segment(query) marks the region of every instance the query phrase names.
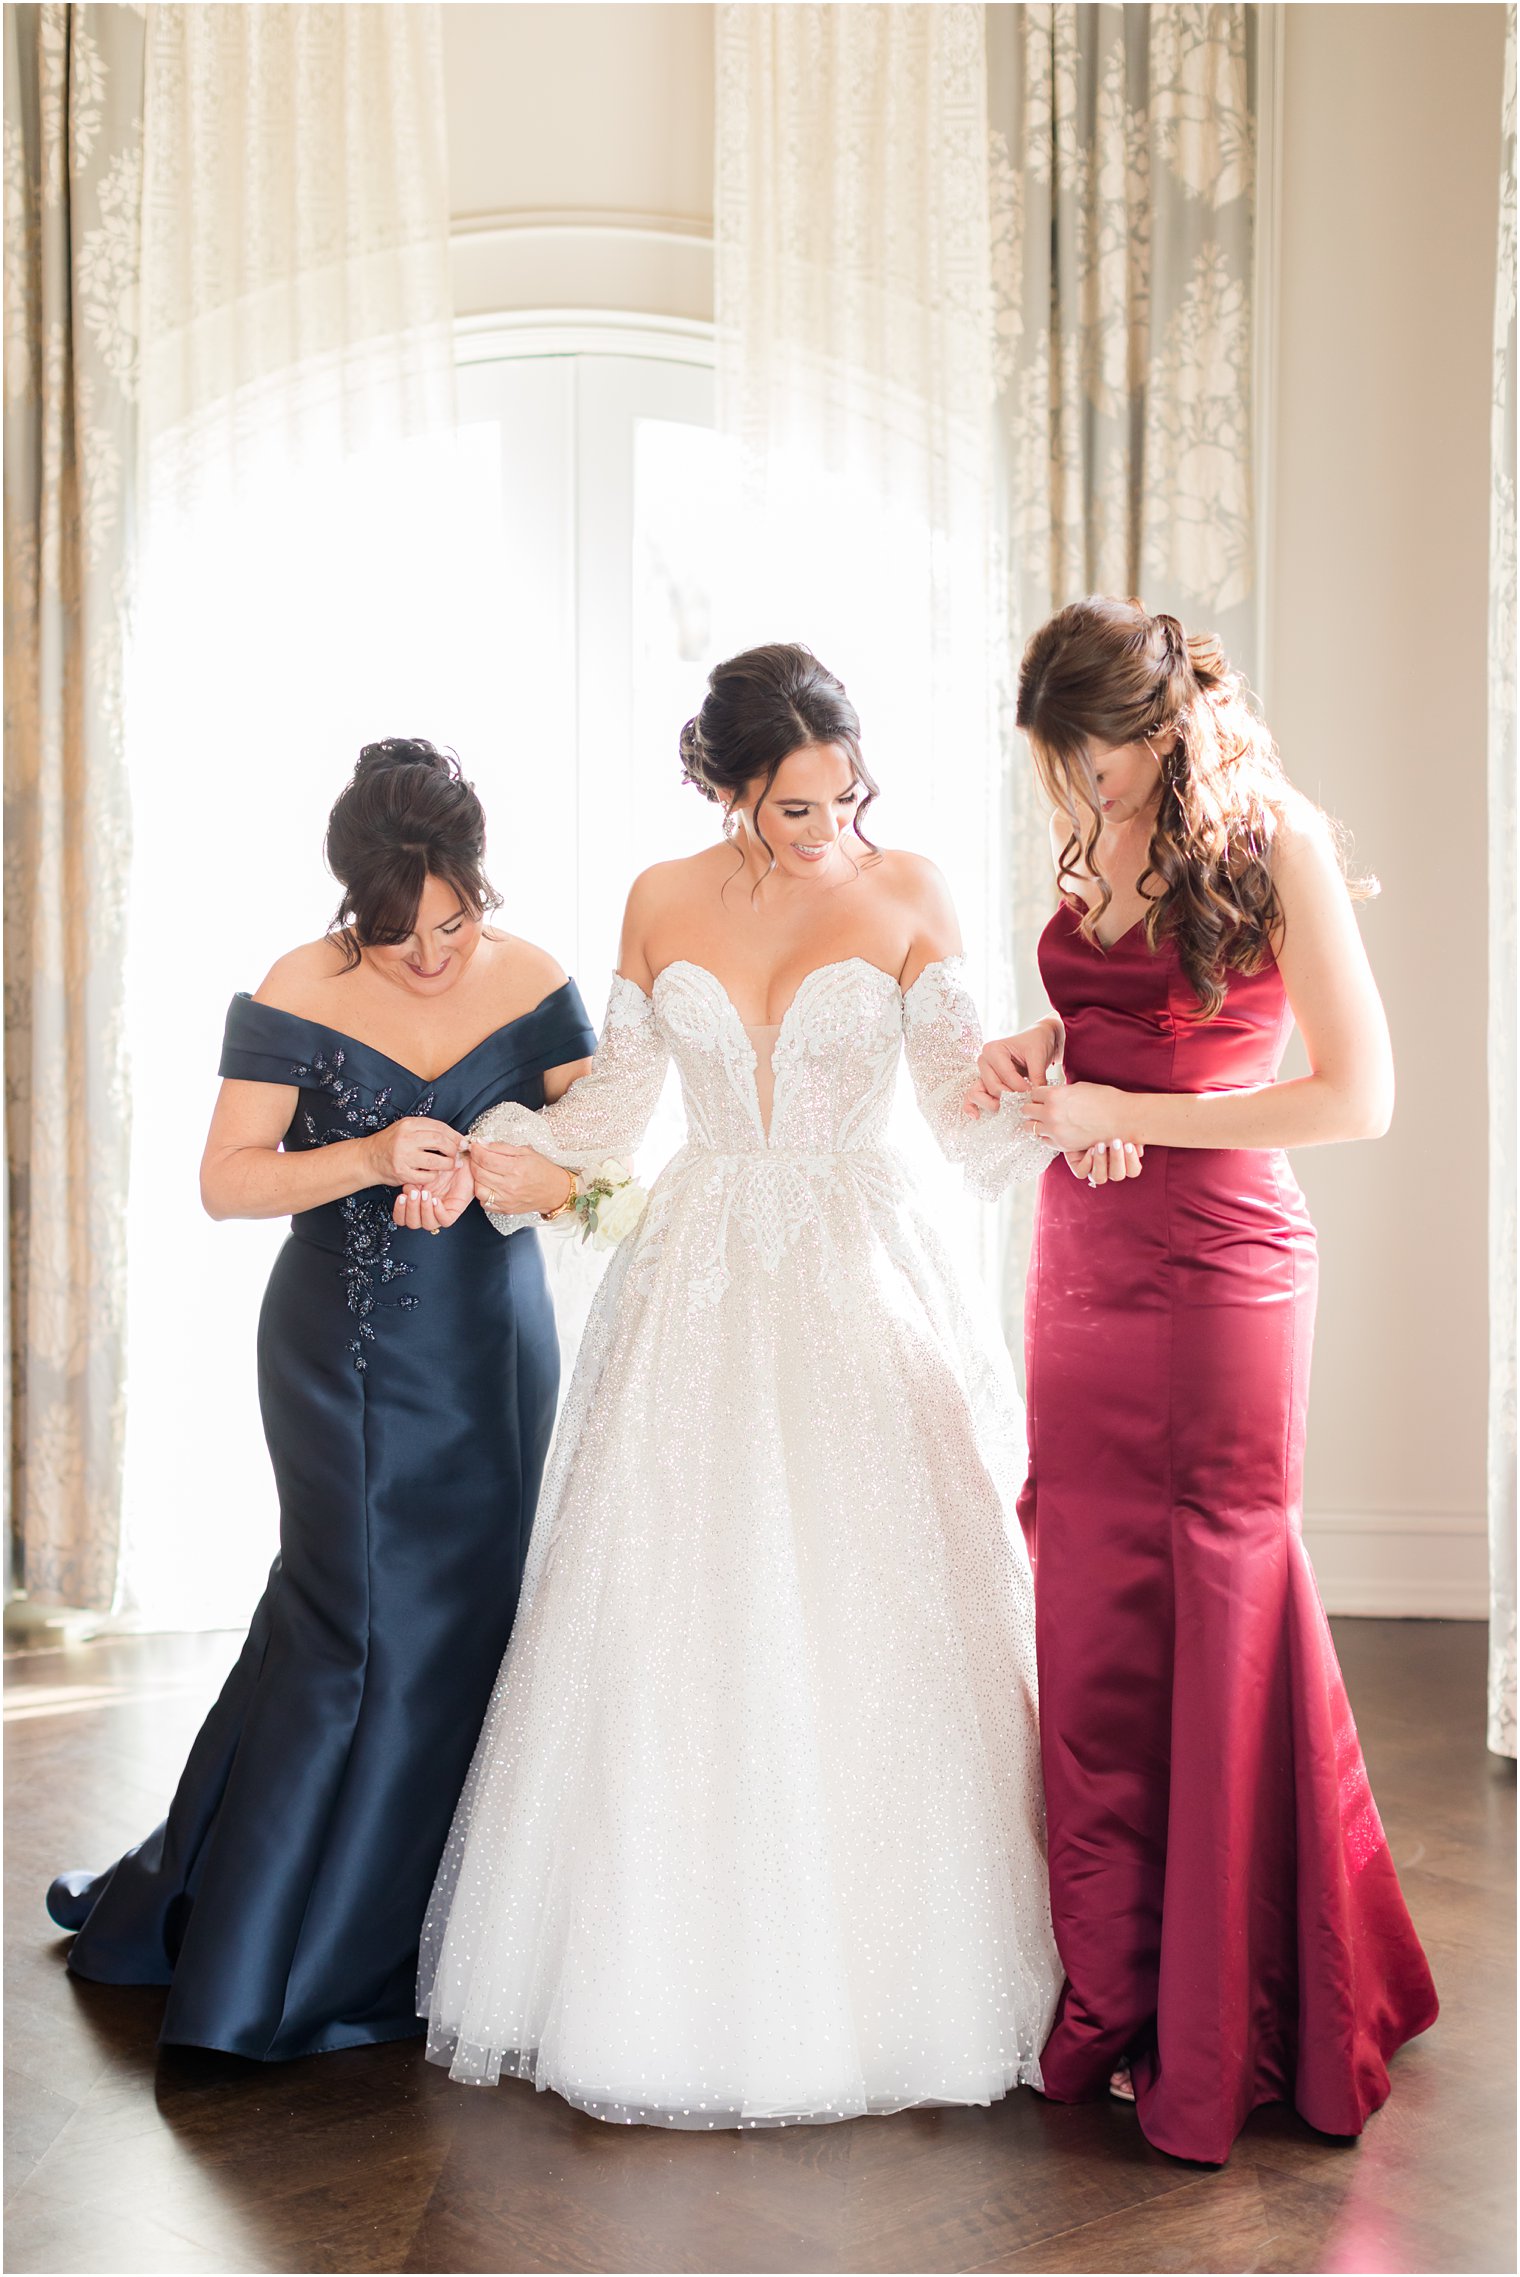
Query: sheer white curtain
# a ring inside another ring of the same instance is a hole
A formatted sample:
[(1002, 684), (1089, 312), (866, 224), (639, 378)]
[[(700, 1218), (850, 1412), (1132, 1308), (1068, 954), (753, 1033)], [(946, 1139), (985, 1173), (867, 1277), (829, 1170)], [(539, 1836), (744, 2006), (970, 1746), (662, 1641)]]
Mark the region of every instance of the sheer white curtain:
[(1488, 1481), (1492, 1591), (1487, 1744), (1498, 1754), (1516, 1755), (1516, 1204), (1517, 1156), (1515, 895), (1516, 891), (1516, 11), (1512, 4), (1507, 13), (1500, 217), (1494, 340), (1490, 593), (1489, 868), (1490, 938), (1489, 1053), (1490, 1113), (1490, 1380)]
[(337, 894), (321, 865), (322, 822), (364, 739), (403, 732), (452, 739), (448, 693), (461, 644), (491, 637), (471, 616), (467, 562), (472, 501), (493, 472), (455, 460), (446, 160), (439, 11), (433, 6), (162, 7), (149, 11), (144, 130), (142, 435), (143, 555), (128, 717), (135, 824), (127, 995), (135, 1114), (130, 1208), (125, 1597), (129, 1610), (162, 1625), (244, 1619), (274, 1544), (275, 1506), (255, 1403), (254, 1336), (261, 1284), (284, 1224), (207, 1224), (195, 1204), (197, 1162), (216, 1087), (222, 1016), (234, 988), (255, 988), (277, 955), (323, 931)]
[(988, 676), (988, 510), (985, 441), (990, 384), (982, 10), (948, 6), (731, 5), (719, 8), (716, 233), (719, 427), (737, 444), (742, 536), (719, 597), (719, 615), (734, 646), (766, 639), (803, 638), (844, 678), (863, 718), (867, 750), (884, 790), (875, 814), (888, 841), (931, 852), (953, 879), (983, 992), (998, 954), (992, 704)]
[(735, 449), (738, 511), (714, 612), (724, 652), (771, 640), (804, 640), (845, 682), (862, 718), (865, 752), (883, 791), (867, 825), (884, 842), (929, 854), (948, 875), (965, 932), (973, 990), (987, 1019), (1007, 1018), (1003, 771), (997, 754), (987, 444), (991, 382), (983, 10), (970, 5), (749, 5), (718, 8), (715, 230), (719, 425)]

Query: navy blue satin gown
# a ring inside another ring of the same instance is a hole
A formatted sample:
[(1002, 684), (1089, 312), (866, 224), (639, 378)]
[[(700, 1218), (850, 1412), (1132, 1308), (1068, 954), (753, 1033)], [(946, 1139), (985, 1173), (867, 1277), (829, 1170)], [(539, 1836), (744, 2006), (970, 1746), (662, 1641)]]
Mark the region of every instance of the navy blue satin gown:
[[(439, 1237), (392, 1227), (393, 1188), (377, 1188), (296, 1216), (268, 1281), (257, 1338), (261, 1410), (279, 1493), (281, 1547), (240, 1657), (194, 1744), (166, 1821), (106, 1872), (61, 1874), (47, 1894), (52, 1919), (76, 1934), (67, 1965), (95, 1982), (170, 1985), (160, 2038), (270, 2061), (415, 2034), (416, 1951), (430, 1890), (509, 1635), (554, 1412), (559, 1368), (555, 1323), (536, 1234), (498, 1235), (476, 1205)], [(300, 1150), (373, 1131), (406, 1114), (429, 1114), (461, 1130), (498, 1101), (543, 1105), (543, 1073), (593, 1052), (596, 1038), (570, 981), (429, 1084), (357, 1040), (238, 995), (229, 1008), (221, 1075), (300, 1087), (286, 1147)]]

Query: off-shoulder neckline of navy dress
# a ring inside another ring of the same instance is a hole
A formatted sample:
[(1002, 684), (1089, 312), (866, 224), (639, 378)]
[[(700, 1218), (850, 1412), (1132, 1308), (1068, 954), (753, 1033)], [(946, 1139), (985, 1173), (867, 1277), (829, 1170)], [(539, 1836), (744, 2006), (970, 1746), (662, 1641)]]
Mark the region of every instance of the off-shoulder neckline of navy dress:
[(256, 1013), (284, 1020), (335, 1039), (339, 1044), (368, 1053), (414, 1084), (433, 1089), (455, 1075), (489, 1045), (517, 1027), (546, 1013), (559, 1000), (575, 989), (573, 978), (568, 978), (535, 1005), (487, 1034), (452, 1064), (433, 1076), (421, 1075), (371, 1043), (327, 1023), (259, 1001), (250, 991), (236, 991), (232, 1001), (250, 1006)]

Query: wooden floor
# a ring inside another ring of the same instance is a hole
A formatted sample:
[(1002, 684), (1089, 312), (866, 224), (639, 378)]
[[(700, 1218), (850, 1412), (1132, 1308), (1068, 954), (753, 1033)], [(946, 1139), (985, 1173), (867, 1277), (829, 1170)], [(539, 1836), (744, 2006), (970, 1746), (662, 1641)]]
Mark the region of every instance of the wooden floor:
[(1280, 2106), (1257, 2114), (1224, 2171), (1190, 2167), (1148, 2149), (1122, 2106), (1058, 2107), (1021, 2092), (992, 2110), (923, 2113), (735, 2137), (606, 2127), (517, 2082), (491, 2091), (456, 2087), (409, 2042), (269, 2066), (153, 2046), (162, 1993), (75, 1985), (40, 1901), (53, 1870), (106, 1859), (153, 1824), (236, 1639), (139, 1638), (7, 1659), (6, 2269), (22, 2272), (233, 2271), (1514, 2271), (1514, 1776), (1482, 1747), (1484, 1632), (1474, 1624), (1339, 1622), (1337, 1639), (1395, 1856), (1445, 2004), (1438, 2026), (1395, 2059), (1393, 2098), (1356, 2145), (1318, 2137)]

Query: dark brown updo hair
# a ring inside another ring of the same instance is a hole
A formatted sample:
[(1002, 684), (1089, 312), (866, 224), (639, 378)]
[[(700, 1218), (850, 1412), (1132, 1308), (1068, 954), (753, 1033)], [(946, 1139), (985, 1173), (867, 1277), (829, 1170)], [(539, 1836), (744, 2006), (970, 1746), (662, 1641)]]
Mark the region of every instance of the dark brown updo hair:
[[(862, 757), (859, 719), (842, 683), (802, 644), (773, 644), (752, 649), (714, 666), (700, 712), (682, 728), (679, 745), (683, 776), (706, 797), (728, 809), (758, 780), (764, 785), (755, 801), (756, 815), (784, 760), (802, 746), (832, 744), (842, 747), (865, 794), (854, 817), (854, 829), (873, 856), (878, 852), (859, 826), (878, 788)], [(775, 867), (775, 854), (756, 820), (755, 831)]]
[[(1283, 923), (1270, 857), (1290, 793), (1274, 741), (1252, 705), (1245, 681), (1212, 633), (1187, 634), (1174, 615), (1148, 612), (1141, 601), (1094, 595), (1061, 610), (1032, 635), (1021, 662), (1016, 719), (1029, 741), (1043, 786), (1070, 830), (1061, 854), (1061, 880), (1081, 867), (1099, 891), (1082, 916), (1081, 931), (1093, 940), (1113, 893), (1095, 865), (1102, 820), (1091, 742), (1116, 747), (1165, 737), (1170, 748), (1159, 755), (1160, 798), (1138, 887), (1153, 894), (1144, 923), (1148, 944), (1171, 937), (1204, 1019), (1213, 1017), (1225, 1002), (1225, 974), (1260, 970)], [(1375, 880), (1347, 880), (1358, 898), (1377, 890)]]
[(325, 863), (343, 887), (343, 896), (328, 932), (344, 949), (348, 970), (358, 964), (361, 948), (398, 945), (411, 937), (427, 877), (434, 876), (456, 890), (466, 911), (482, 919), (501, 905), (484, 871), (485, 817), (478, 797), (453, 755), (420, 738), (394, 738), (364, 746), (351, 779), (332, 808), (324, 842)]

